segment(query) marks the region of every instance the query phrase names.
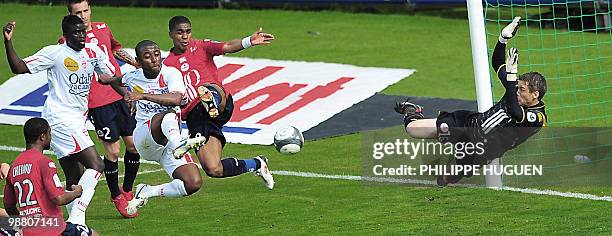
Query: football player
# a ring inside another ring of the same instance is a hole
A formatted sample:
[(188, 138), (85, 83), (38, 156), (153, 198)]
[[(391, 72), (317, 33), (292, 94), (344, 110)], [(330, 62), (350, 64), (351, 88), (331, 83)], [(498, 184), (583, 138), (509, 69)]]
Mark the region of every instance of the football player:
[(134, 197), (128, 204), (126, 209), (129, 214), (136, 212), (138, 208), (145, 204), (150, 197), (177, 197), (190, 195), (198, 191), (202, 183), (201, 176), (197, 167), (187, 152), (193, 148), (200, 147), (206, 140), (202, 135), (185, 140), (181, 140), (180, 129), (180, 119), (175, 110), (182, 102), (185, 89), (180, 72), (175, 68), (162, 65), (161, 60), (161, 54), (159, 46), (152, 41), (144, 40), (136, 45), (137, 60), (142, 68), (129, 72), (121, 78), (101, 78), (102, 84), (111, 84), (116, 91), (122, 93), (121, 84), (127, 85), (132, 92), (126, 92), (125, 98), (130, 101), (135, 101), (137, 126), (134, 132), (135, 147), (144, 159), (159, 162), (173, 180), (167, 183), (155, 186), (139, 184), (136, 189)]
[(186, 89), (187, 105), (182, 107), (182, 118), (186, 120), (187, 126), (191, 137), (203, 136), (208, 140), (203, 147), (196, 150), (196, 154), (206, 174), (211, 177), (224, 178), (238, 175), (249, 172), (254, 172), (262, 178), (267, 188), (272, 189), (274, 185), (273, 177), (268, 168), (268, 159), (262, 156), (257, 156), (251, 159), (241, 160), (234, 158), (227, 158), (222, 160), (222, 151), (226, 141), (222, 128), (231, 118), (233, 110), (233, 100), (231, 94), (227, 93), (218, 77), (218, 71), (213, 59), (216, 56), (237, 52), (252, 46), (269, 44), (274, 39), (273, 35), (262, 32), (261, 28), (253, 34), (242, 39), (236, 39), (225, 42), (218, 42), (206, 39), (193, 39), (191, 22), (184, 16), (175, 16), (169, 20), (169, 34), (174, 46), (170, 50), (168, 57), (164, 60), (164, 64), (178, 69), (182, 74)]
[(43, 154), (43, 150), (48, 150), (52, 139), (51, 128), (46, 120), (41, 118), (31, 118), (24, 124), (24, 133), (26, 144), (26, 150), (20, 153), (15, 160), (7, 178), (4, 193), (3, 203), (8, 213), (18, 219), (29, 219), (32, 224), (22, 229), (24, 235), (47, 235), (51, 236), (64, 235), (72, 235), (76, 236), (87, 235), (98, 235), (95, 231), (83, 224), (77, 224), (64, 221), (61, 206), (73, 201), (83, 193), (83, 188), (79, 185), (71, 185), (66, 193), (57, 174), (57, 169), (54, 162)]
[[(127, 202), (133, 198), (132, 187), (139, 168), (139, 156), (134, 146), (132, 135), (136, 122), (132, 116), (127, 104), (110, 86), (103, 86), (96, 79), (92, 80), (88, 99), (89, 117), (95, 128), (98, 138), (103, 145), (105, 151), (104, 158), (105, 167), (104, 174), (111, 197), (111, 201), (122, 216), (129, 218), (136, 217), (138, 213), (130, 215), (125, 212)], [(116, 76), (121, 76), (120, 67), (115, 57), (138, 68), (138, 63), (126, 52), (122, 49), (122, 45), (116, 40), (111, 31), (109, 25), (103, 22), (91, 22), (91, 9), (89, 0), (68, 0), (67, 5), (69, 14), (79, 16), (83, 21), (86, 28), (86, 43), (96, 45), (107, 55), (114, 68)], [(120, 155), (120, 137), (122, 137), (126, 147), (124, 158), (124, 177), (122, 187), (118, 187), (118, 165), (117, 161)], [(60, 43), (64, 41), (62, 36)]]
[[(73, 15), (63, 17), (62, 27), (65, 43), (45, 47), (33, 55), (22, 60), (17, 54), (12, 43), (12, 39), (15, 28), (15, 22), (9, 22), (3, 29), (5, 47), (8, 61), (12, 72), (16, 74), (35, 73), (46, 70), (49, 87), (49, 93), (43, 109), (42, 115), (49, 123), (51, 127), (51, 146), (56, 154), (66, 177), (66, 186), (81, 185), (83, 189), (83, 195), (69, 204), (69, 222), (85, 226), (85, 212), (94, 194), (96, 186), (104, 168), (104, 163), (97, 152), (85, 126), (87, 110), (87, 98), (89, 93), (91, 81), (96, 74), (110, 76), (114, 75), (114, 67), (103, 52), (96, 46), (87, 48), (85, 43), (86, 29), (82, 19)], [(80, 169), (84, 166), (85, 170)]]
[[(520, 17), (516, 17), (511, 23), (502, 30), (492, 56), (492, 65), (505, 89), (505, 94), (496, 104), (483, 113), (462, 110), (451, 112), (441, 112), (436, 119), (424, 119), (421, 106), (406, 101), (396, 105), (395, 110), (399, 113), (404, 115), (404, 122), (405, 128), (409, 135), (415, 138), (436, 138), (441, 142), (468, 142), (484, 144), (484, 155), (471, 155), (458, 159), (452, 157), (448, 167), (454, 164), (461, 165), (484, 165), (492, 160), (503, 156), (505, 152), (518, 146), (540, 130), (540, 128), (546, 125), (547, 119), (543, 98), (547, 89), (546, 81), (543, 75), (537, 72), (529, 72), (518, 76), (518, 51), (514, 48), (508, 49), (508, 57), (505, 59), (506, 43), (515, 35), (520, 23)], [(465, 176), (461, 173), (456, 175), (440, 175), (437, 181), (438, 185), (444, 186), (450, 183), (455, 183)]]

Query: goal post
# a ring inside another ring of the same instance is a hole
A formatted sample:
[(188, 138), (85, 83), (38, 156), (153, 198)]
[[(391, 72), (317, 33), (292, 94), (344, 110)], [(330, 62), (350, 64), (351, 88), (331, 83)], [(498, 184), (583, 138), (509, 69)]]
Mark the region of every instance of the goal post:
[[(492, 86), (489, 71), (489, 64), (484, 15), (482, 1), (480, 0), (467, 0), (469, 24), (474, 76), (477, 96), (478, 112), (484, 112), (493, 106), (493, 101)], [(497, 188), (502, 187), (502, 175), (485, 175), (485, 181), (487, 187)], [(499, 168), (500, 163), (499, 158), (494, 160), (489, 164), (494, 168)], [(498, 171), (494, 171), (494, 173), (499, 173)]]

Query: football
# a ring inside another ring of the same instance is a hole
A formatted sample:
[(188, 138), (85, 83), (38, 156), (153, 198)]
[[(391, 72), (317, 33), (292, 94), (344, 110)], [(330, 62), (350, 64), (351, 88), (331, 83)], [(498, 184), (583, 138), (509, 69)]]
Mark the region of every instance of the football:
[(280, 129), (275, 133), (274, 138), (274, 145), (279, 152), (285, 154), (294, 154), (299, 152), (303, 146), (304, 140), (303, 136), (300, 130), (292, 126), (287, 126)]

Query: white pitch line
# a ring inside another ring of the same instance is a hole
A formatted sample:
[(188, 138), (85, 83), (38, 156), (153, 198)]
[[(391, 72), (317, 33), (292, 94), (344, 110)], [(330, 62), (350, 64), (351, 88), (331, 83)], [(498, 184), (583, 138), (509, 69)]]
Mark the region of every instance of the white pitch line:
[(534, 189), (524, 188), (504, 187), (499, 188), (491, 188), (497, 190), (501, 190), (517, 192), (532, 194), (545, 195), (559, 196), (563, 197), (583, 199), (603, 201), (612, 201), (612, 197), (608, 196), (600, 196), (589, 194), (578, 193), (568, 192), (562, 192), (551, 190), (546, 190)]
[[(270, 171), (276, 175), (312, 178), (335, 179), (357, 181), (365, 181), (385, 183), (415, 184), (436, 186), (436, 182), (427, 180), (405, 179), (374, 177), (367, 177), (348, 175), (335, 175), (305, 172), (286, 171), (281, 170), (277, 171)], [(601, 196), (589, 194), (569, 192), (563, 192), (551, 190), (545, 190), (525, 188), (502, 187), (500, 188), (489, 188), (494, 190), (518, 192), (532, 194), (554, 196), (601, 201), (607, 201), (612, 202), (612, 196)], [(9, 151), (14, 151), (19, 152), (25, 150), (24, 148), (13, 147), (9, 146), (0, 145), (0, 150)], [(160, 165), (158, 163), (153, 161), (141, 160), (140, 163)], [(162, 169), (157, 169), (155, 170), (143, 171), (142, 174), (157, 172), (164, 170)], [(481, 188), (476, 185), (470, 185), (465, 184), (457, 186)], [(54, 155), (53, 151), (45, 151), (45, 154)], [(123, 160), (119, 157), (119, 161)], [(200, 168), (202, 167), (198, 164)]]
[[(25, 151), (25, 148), (16, 147), (10, 146), (0, 145), (0, 150), (3, 151), (9, 151), (20, 152)], [(55, 153), (53, 151), (49, 150), (45, 150), (43, 153), (46, 155), (55, 155)]]
[[(339, 179), (343, 180), (362, 181), (360, 180), (366, 181), (386, 183), (396, 183), (413, 184), (430, 185), (437, 186), (436, 182), (426, 180), (404, 179), (391, 178), (371, 177), (367, 177), (347, 175), (333, 175), (305, 172), (283, 171), (271, 171), (273, 174), (278, 175), (292, 176), (312, 178)], [(544, 190), (524, 188), (504, 187), (499, 188), (489, 188), (494, 190), (518, 192), (532, 194), (556, 196), (562, 197), (584, 199), (602, 201), (612, 201), (612, 197), (608, 196), (599, 196), (590, 194), (567, 192), (562, 192), (551, 190)], [(485, 188), (475, 185), (468, 185), (462, 184), (453, 186), (459, 186), (475, 188)]]

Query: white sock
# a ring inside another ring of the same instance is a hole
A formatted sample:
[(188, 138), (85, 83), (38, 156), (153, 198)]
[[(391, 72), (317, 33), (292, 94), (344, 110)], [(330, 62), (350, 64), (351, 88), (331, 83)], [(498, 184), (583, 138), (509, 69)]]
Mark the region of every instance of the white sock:
[(88, 206), (95, 192), (95, 188), (102, 173), (92, 169), (86, 169), (77, 184), (82, 186), (83, 190), (81, 197), (74, 200), (71, 204), (73, 204), (72, 208), (69, 213), (69, 217), (67, 221), (76, 224), (85, 225), (85, 213)]
[(168, 141), (166, 147), (170, 150), (174, 150), (181, 145), (181, 140), (182, 142), (181, 136), (178, 118), (175, 113), (169, 113), (164, 115), (162, 119), (161, 126), (162, 133), (164, 134)]
[(159, 197), (179, 197), (187, 195), (183, 181), (179, 179), (175, 179), (172, 181), (164, 184), (153, 186), (148, 186), (140, 193), (144, 198)]

